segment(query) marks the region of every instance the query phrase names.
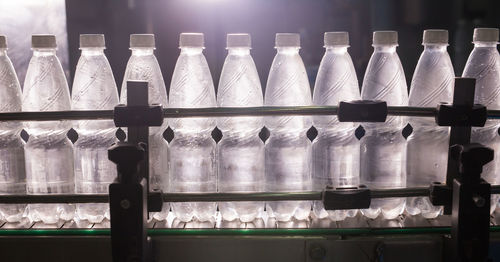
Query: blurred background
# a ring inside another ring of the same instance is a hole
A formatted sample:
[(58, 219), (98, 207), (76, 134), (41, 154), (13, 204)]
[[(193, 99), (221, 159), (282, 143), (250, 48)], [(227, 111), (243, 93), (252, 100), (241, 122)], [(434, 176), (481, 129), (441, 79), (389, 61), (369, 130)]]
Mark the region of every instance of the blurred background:
[(471, 41), (474, 27), (500, 27), (500, 1), (494, 0), (325, 0), (94, 0), (0, 0), (0, 33), (8, 35), (12, 56), (22, 83), (24, 79), (24, 72), (30, 57), (29, 45), (31, 33), (50, 33), (58, 35), (59, 55), (67, 72), (70, 88), (79, 55), (79, 33), (105, 33), (107, 49), (106, 53), (113, 69), (117, 83), (120, 88), (127, 61), (130, 55), (128, 48), (130, 33), (152, 33), (156, 35), (157, 55), (168, 89), (178, 53), (178, 37), (181, 32), (201, 32), (205, 34), (206, 48), (205, 52), (216, 87), (226, 53), (225, 47), (226, 33), (251, 33), (253, 45), (252, 54), (257, 65), (263, 88), (274, 54), (274, 35), (278, 32), (296, 32), (301, 34), (302, 48), (301, 53), (313, 88), (316, 72), (323, 54), (323, 33), (327, 31), (349, 31), (351, 46), (349, 50), (354, 62), (360, 83), (372, 51), (371, 42), (372, 30), (397, 30), (399, 34), (399, 54), (409, 83), (422, 48), (421, 43), (423, 29), (448, 29), (450, 33), (450, 45), (448, 49), (454, 63), (456, 75), (460, 75), (472, 46)]

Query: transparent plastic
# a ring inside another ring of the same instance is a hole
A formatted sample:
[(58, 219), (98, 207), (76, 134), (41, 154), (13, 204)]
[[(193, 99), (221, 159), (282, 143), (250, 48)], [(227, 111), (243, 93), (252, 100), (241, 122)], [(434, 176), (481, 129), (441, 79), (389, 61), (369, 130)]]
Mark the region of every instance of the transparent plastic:
[[(404, 117), (388, 116), (385, 123), (362, 123), (366, 134), (361, 138), (360, 161), (360, 177), (361, 183), (371, 188), (381, 189), (406, 187), (406, 141), (402, 135), (402, 130), (406, 125)], [(408, 106), (408, 98), (406, 82), (402, 66), (396, 51), (396, 45), (374, 45), (374, 52), (371, 57), (365, 74), (361, 94), (363, 100), (385, 100), (389, 106)], [(372, 200), (370, 208), (362, 210), (363, 214), (370, 218), (376, 218), (381, 212), (385, 219), (393, 219), (403, 212), (406, 199), (395, 198)]]
[[(315, 190), (323, 190), (328, 186), (333, 188), (344, 187), (354, 187), (359, 185), (359, 160), (360, 144), (355, 135), (356, 124), (348, 122), (339, 122), (337, 116), (313, 116), (314, 125), (318, 131), (318, 135), (312, 144), (313, 154), (313, 183)], [(321, 61), (315, 85), (313, 96), (314, 105), (321, 106), (337, 106), (340, 101), (360, 100), (359, 85), (351, 58), (347, 50), (348, 46), (327, 46), (325, 54)], [(315, 201), (313, 207), (314, 215), (319, 218), (329, 218), (335, 221), (343, 220), (347, 217), (352, 217), (357, 214), (357, 210), (348, 210), (326, 211), (321, 201)]]
[[(62, 121), (25, 122), (25, 128), (29, 135), (29, 139), (25, 147), (27, 194), (49, 194), (74, 193), (74, 166), (73, 145), (66, 135), (71, 127), (71, 121), (60, 120)], [(71, 110), (71, 103), (68, 85), (61, 65), (56, 55), (56, 49), (33, 49), (33, 56), (30, 61), (24, 85), (22, 111), (58, 111)], [(41, 221), (47, 224), (54, 224), (61, 220), (71, 220), (74, 216), (74, 204), (29, 204), (28, 209), (29, 218), (34, 221)]]
[[(224, 135), (217, 145), (218, 167), (218, 192), (261, 192), (265, 190), (264, 156), (265, 152), (264, 144), (258, 135), (263, 126), (263, 117), (235, 117), (233, 118), (217, 118), (217, 125)], [(236, 47), (228, 49), (228, 53), (222, 70), (217, 97), (218, 107), (250, 107), (263, 105), (263, 94), (255, 64), (250, 54), (250, 48)], [(242, 222), (250, 222), (263, 215), (264, 207), (264, 202), (220, 202), (219, 209), (223, 220), (232, 221), (239, 218)]]
[[(108, 149), (116, 140), (115, 134), (116, 128), (112, 120), (85, 120), (74, 122), (74, 128), (78, 134), (78, 139), (74, 145), (75, 155), (75, 192), (84, 194), (95, 193), (108, 193), (109, 184), (115, 179), (117, 172), (115, 164), (108, 160)], [(111, 68), (102, 48), (83, 48), (76, 69), (72, 92), (72, 110), (112, 110), (118, 103), (118, 92)], [(76, 204), (76, 213), (80, 220), (87, 220), (92, 223), (99, 223), (110, 217), (108, 204), (90, 203), (92, 204)]]
[[(24, 150), (24, 141), (20, 138), (20, 133), (23, 127), (22, 122), (0, 122), (0, 194), (26, 194), (26, 180)], [(21, 88), (11, 61), (8, 56), (6, 48), (0, 48), (0, 112), (18, 112), (22, 110), (21, 92)], [(0, 204), (0, 221), (12, 223), (20, 221), (22, 219), (26, 206), (25, 204)]]
[[(306, 134), (312, 123), (310, 116), (274, 116), (265, 118), (265, 125), (270, 131), (270, 136), (266, 142), (265, 151), (266, 182), (268, 191), (306, 191), (312, 189), (311, 170), (311, 160), (312, 154), (311, 143)], [(299, 53), (299, 47), (278, 47), (277, 52), (271, 67), (268, 79), (264, 102), (266, 106), (307, 106), (312, 105), (311, 92), (305, 68)], [(267, 211), (279, 221), (287, 221), (294, 217), (299, 220), (306, 219), (310, 214), (312, 202), (308, 201), (284, 201), (280, 202), (267, 202)]]
[[(463, 77), (470, 77), (476, 79), (475, 103), (484, 105), (489, 109), (496, 110), (500, 109), (500, 55), (497, 49), (497, 42), (474, 42), (474, 48), (468, 59), (463, 73)], [(491, 184), (500, 184), (500, 138), (498, 132), (500, 124), (497, 120), (488, 120), (484, 127), (477, 127), (472, 129), (471, 142), (480, 143), (493, 149), (495, 153), (494, 160), (483, 167), (483, 171), (481, 177)], [(500, 195), (492, 195), (491, 200), (491, 212), (494, 211), (500, 197)]]
[[(171, 127), (174, 132), (174, 138), (170, 143), (170, 160), (169, 171), (170, 177), (169, 192), (216, 192), (216, 144), (210, 135), (215, 126), (215, 118), (180, 118), (171, 120)], [(194, 108), (213, 107), (217, 106), (214, 87), (208, 65), (202, 51), (203, 47), (181, 47), (181, 52), (176, 64), (172, 79), (170, 93), (170, 106), (174, 108)], [(172, 210), (176, 218), (184, 222), (196, 219), (200, 221), (214, 221), (217, 207), (215, 202), (192, 202), (190, 203), (171, 203)]]
[[(445, 182), (447, 169), (449, 142), (449, 127), (443, 127), (437, 126), (434, 119), (428, 118), (419, 118), (415, 117), (410, 119), (410, 123), (413, 129), (412, 133), (407, 139), (407, 187), (423, 187), (428, 186), (433, 182)], [(442, 102), (451, 103), (453, 99), (454, 76), (454, 72), (450, 57), (446, 50), (447, 44), (425, 44), (423, 53), (421, 55), (412, 80), (409, 99), (409, 105), (417, 107), (435, 107)], [(426, 218), (435, 218), (441, 213), (442, 207), (432, 205), (428, 197), (408, 197), (406, 204), (406, 211), (411, 215), (416, 215), (420, 214)]]
[[(121, 89), (120, 104), (127, 104), (127, 81), (132, 80), (140, 80), (148, 82), (148, 104), (161, 104), (165, 109), (168, 105), (168, 101), (166, 89), (160, 67), (154, 53), (154, 48), (144, 48), (137, 47), (131, 48), (132, 54), (127, 65)], [(161, 127), (149, 127), (149, 160), (150, 190), (163, 190), (165, 193), (168, 189), (168, 144), (163, 135), (168, 126), (167, 118)], [(152, 214), (153, 218), (160, 221), (166, 219), (169, 209), (168, 203), (163, 203), (163, 210)]]

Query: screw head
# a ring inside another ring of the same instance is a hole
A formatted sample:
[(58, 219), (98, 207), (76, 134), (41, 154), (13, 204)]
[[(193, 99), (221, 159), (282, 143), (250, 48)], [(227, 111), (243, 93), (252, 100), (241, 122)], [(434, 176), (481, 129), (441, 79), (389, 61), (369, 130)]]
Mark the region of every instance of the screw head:
[(131, 203), (130, 202), (128, 199), (124, 199), (120, 201), (120, 205), (123, 209), (127, 209), (130, 208)]

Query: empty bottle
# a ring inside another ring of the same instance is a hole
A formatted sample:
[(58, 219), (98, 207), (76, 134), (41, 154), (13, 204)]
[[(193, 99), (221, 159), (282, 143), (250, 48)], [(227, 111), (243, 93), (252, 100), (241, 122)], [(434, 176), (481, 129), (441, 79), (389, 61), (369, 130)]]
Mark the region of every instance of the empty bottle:
[[(360, 179), (362, 184), (374, 189), (379, 189), (405, 187), (406, 181), (406, 141), (402, 135), (402, 130), (406, 124), (403, 117), (389, 116), (385, 123), (362, 123), (366, 134), (361, 138), (360, 161)], [(398, 36), (396, 31), (375, 31), (373, 35), (374, 52), (371, 57), (366, 71), (362, 87), (361, 95), (363, 100), (385, 100), (389, 106), (408, 106), (408, 97), (405, 76), (400, 60), (396, 52), (396, 48), (398, 44)], [(363, 214), (370, 218), (376, 218), (381, 212), (386, 220), (395, 218), (404, 211), (405, 199), (397, 198), (373, 199), (369, 209), (362, 210)]]
[[(412, 79), (409, 98), (409, 105), (416, 107), (435, 107), (442, 102), (451, 103), (453, 98), (454, 72), (450, 57), (446, 50), (448, 43), (448, 30), (424, 30), (423, 39), (424, 50), (420, 57)], [(413, 130), (412, 134), (407, 138), (407, 187), (427, 187), (433, 182), (445, 182), (446, 178), (449, 144), (449, 127), (443, 127), (437, 126), (433, 118), (420, 118), (416, 117), (409, 120)], [(408, 197), (406, 205), (406, 209), (409, 214), (414, 215), (420, 214), (426, 218), (436, 218), (440, 213), (443, 207), (431, 205), (428, 197)]]
[[(153, 34), (132, 34), (130, 37), (130, 47), (132, 54), (127, 65), (121, 89), (120, 104), (127, 104), (127, 81), (132, 80), (148, 81), (148, 104), (160, 104), (164, 107), (168, 106), (167, 94), (165, 85), (159, 64), (154, 54), (155, 46), (155, 39)], [(149, 161), (150, 189), (167, 191), (168, 175), (168, 144), (163, 135), (168, 125), (165, 118), (162, 127), (149, 127)], [(162, 212), (153, 213), (151, 216), (157, 220), (162, 220), (166, 219), (169, 209), (169, 205), (164, 203)]]
[[(23, 127), (21, 122), (0, 122), (0, 194), (26, 194), (26, 180), (24, 154), (24, 141), (20, 138), (20, 133)], [(5, 36), (0, 35), (0, 112), (18, 112), (22, 110), (21, 92), (21, 88), (12, 63), (7, 54), (7, 41)], [(0, 221), (13, 222), (17, 222), (21, 220), (26, 206), (25, 204), (0, 204)]]
[[(73, 145), (66, 135), (71, 127), (71, 121), (61, 120), (60, 121), (26, 122), (25, 128), (29, 135), (29, 139), (25, 147), (27, 190), (27, 194), (63, 194), (74, 193), (74, 170)], [(32, 42), (33, 56), (30, 61), (24, 84), (22, 110), (27, 111), (63, 111), (71, 109), (71, 101), (66, 78), (59, 60), (56, 55), (56, 39), (54, 35), (32, 35)], [(71, 220), (74, 215), (74, 205), (68, 204), (29, 204), (28, 208), (29, 216), (32, 221), (41, 221), (47, 224), (56, 223), (60, 220)]]
[[(170, 143), (170, 165), (169, 170), (170, 178), (169, 191), (177, 193), (184, 192), (196, 193), (207, 192), (216, 192), (216, 167), (215, 158), (216, 144), (210, 135), (215, 126), (215, 118), (179, 118), (171, 120), (171, 127), (174, 132), (174, 138)], [(214, 87), (208, 65), (203, 54), (204, 44), (204, 35), (200, 33), (181, 33), (179, 42), (181, 50), (173, 74), (170, 92), (170, 106), (174, 108), (194, 108), (213, 107), (217, 106)], [(172, 203), (172, 210), (176, 218), (184, 222), (190, 221), (194, 218), (200, 221), (213, 221), (215, 217), (217, 208), (215, 202), (192, 202), (188, 203)]]
[[(355, 187), (359, 185), (359, 158), (360, 144), (354, 133), (357, 126), (350, 122), (339, 122), (337, 116), (313, 116), (314, 125), (318, 131), (318, 135), (312, 144), (313, 154), (313, 183), (315, 190), (323, 190), (328, 186), (333, 188), (344, 187)], [(326, 32), (324, 36), (324, 46), (326, 50), (321, 62), (316, 80), (313, 96), (314, 105), (321, 106), (337, 106), (340, 101), (360, 100), (359, 86), (352, 60), (347, 50), (349, 46), (349, 36), (347, 32)], [(351, 217), (357, 215), (357, 210), (351, 210), (325, 211), (322, 201), (315, 201), (313, 210), (317, 218), (330, 217), (333, 221), (344, 220), (347, 216)]]
[[(265, 125), (270, 131), (270, 136), (266, 142), (265, 149), (265, 156), (266, 182), (268, 191), (304, 191), (311, 190), (311, 158), (312, 154), (310, 141), (307, 137), (306, 133), (311, 126), (311, 116), (274, 116), (265, 118)], [(311, 92), (305, 67), (299, 54), (300, 44), (300, 34), (282, 33), (277, 33), (275, 41), (277, 52), (272, 64), (268, 78), (264, 105), (269, 106), (312, 106)], [(279, 221), (287, 221), (294, 217), (299, 220), (307, 219), (311, 210), (311, 201), (282, 201), (280, 202), (267, 202), (267, 209)]]
[[(476, 78), (475, 103), (485, 105), (488, 109), (495, 110), (500, 109), (500, 56), (497, 47), (499, 39), (499, 30), (496, 28), (475, 28), (473, 38), (474, 48), (468, 59), (463, 73), (463, 77)], [(472, 128), (471, 142), (480, 143), (493, 149), (495, 153), (494, 160), (483, 167), (483, 171), (480, 176), (489, 183), (497, 185), (500, 184), (500, 138), (498, 134), (500, 123), (495, 120), (488, 120), (484, 127)], [(491, 212), (493, 212), (500, 197), (500, 195), (492, 195), (491, 200)]]
[[(217, 146), (218, 170), (218, 192), (264, 192), (265, 181), (264, 166), (264, 144), (258, 135), (263, 126), (263, 117), (230, 117), (217, 119), (217, 126), (222, 131), (223, 137)], [(250, 54), (251, 43), (250, 34), (227, 34), (227, 45), (228, 53), (222, 70), (217, 97), (218, 107), (250, 107), (263, 105), (263, 96), (259, 78), (255, 64)], [(231, 221), (239, 218), (243, 222), (250, 222), (261, 215), (264, 209), (264, 202), (221, 202), (218, 207), (224, 220)]]
[[(75, 193), (108, 193), (109, 184), (115, 179), (117, 172), (116, 165), (108, 160), (108, 149), (116, 140), (115, 134), (116, 130), (113, 120), (85, 120), (74, 122), (74, 128), (78, 134), (78, 139), (74, 145), (75, 149)], [(105, 45), (104, 35), (100, 34), (80, 35), (80, 48), (82, 52), (77, 65), (72, 91), (72, 110), (112, 110), (118, 103), (118, 93), (112, 71), (108, 61), (104, 53)], [(92, 223), (100, 223), (105, 218), (109, 219), (109, 204), (77, 204), (76, 213), (80, 220), (87, 220)]]

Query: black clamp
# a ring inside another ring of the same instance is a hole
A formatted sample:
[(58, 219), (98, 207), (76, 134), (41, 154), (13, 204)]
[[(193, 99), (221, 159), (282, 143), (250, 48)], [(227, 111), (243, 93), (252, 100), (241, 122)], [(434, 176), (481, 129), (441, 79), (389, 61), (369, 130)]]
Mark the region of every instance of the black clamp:
[(145, 126), (161, 126), (163, 123), (163, 112), (162, 105), (154, 104), (155, 105), (137, 106), (129, 106), (121, 104), (114, 107), (114, 122), (117, 127)]
[(327, 187), (325, 191), (323, 191), (322, 196), (324, 206), (325, 210), (336, 210), (359, 209), (364, 209), (369, 208), (371, 201), (371, 194), (369, 189), (365, 185), (361, 185), (358, 187), (336, 188), (334, 191), (332, 187)]
[(484, 165), (493, 160), (494, 154), (493, 150), (485, 147), (479, 144), (469, 144), (465, 145), (457, 145), (452, 148), (452, 157), (459, 162), (459, 176), (453, 180), (452, 228), (452, 244), (454, 257), (454, 261), (486, 261), (488, 256), (489, 242), (490, 209), (491, 185), (483, 180), (480, 176)]
[(114, 183), (110, 184), (109, 189), (110, 216), (111, 232), (112, 257), (114, 262), (129, 261), (146, 261), (149, 254), (147, 231), (146, 223), (147, 221), (147, 181), (140, 173), (140, 166), (145, 158), (145, 152), (143, 148), (135, 144), (124, 142), (118, 142), (108, 150), (108, 158), (117, 165), (118, 175)]
[(460, 106), (449, 104), (444, 104), (444, 103), (437, 106), (437, 113), (435, 119), (437, 125), (442, 126), (467, 126), (482, 127), (486, 123), (487, 117), (487, 110), (485, 106), (478, 104), (472, 106)]
[(359, 100), (345, 102), (343, 101), (339, 103), (338, 112), (338, 120), (341, 122), (385, 122), (387, 117), (388, 112), (387, 107), (387, 103), (384, 101)]

